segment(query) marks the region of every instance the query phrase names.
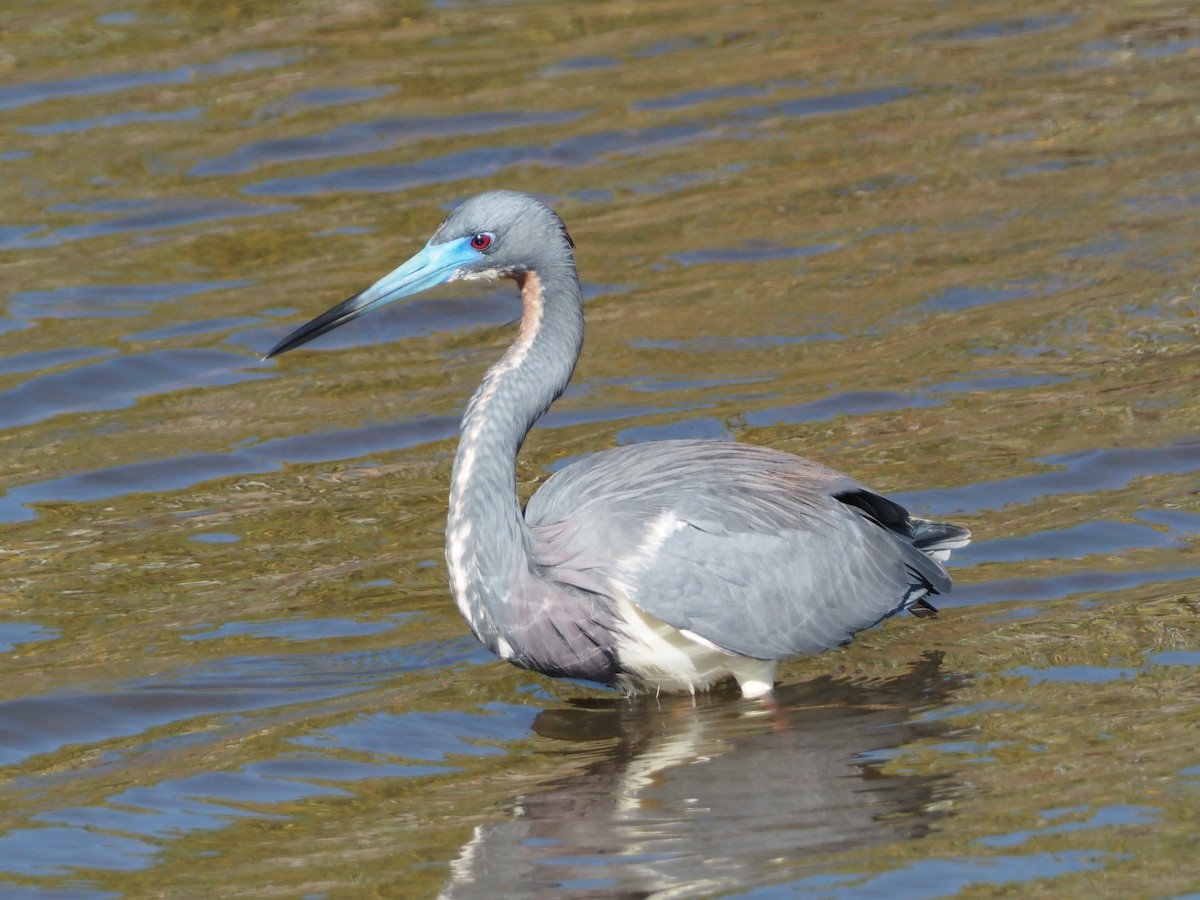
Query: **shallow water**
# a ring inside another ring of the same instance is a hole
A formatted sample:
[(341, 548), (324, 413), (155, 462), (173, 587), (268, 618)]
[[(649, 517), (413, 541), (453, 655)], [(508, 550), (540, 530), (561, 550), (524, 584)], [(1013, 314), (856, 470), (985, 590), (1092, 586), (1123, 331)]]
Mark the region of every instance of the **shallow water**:
[[(1200, 889), (1196, 813), (1200, 798), (1200, 422), (1197, 296), (1200, 20), (1180, 6), (1153, 2), (1072, 10), (1030, 3), (685, 4), (503, 3), (183, 4), (38, 1), (7, 11), (0, 51), (0, 724), (0, 895), (18, 897), (214, 896), (574, 896), (1182, 896)], [(465, 398), (508, 339), (519, 308), (509, 289), (444, 291), (347, 327), (279, 361), (259, 358), (285, 332), (381, 275), (419, 247), (457, 199), (496, 186), (534, 191), (559, 207), (578, 245), (590, 333), (573, 385), (528, 441), (518, 472), (525, 492), (566, 461), (614, 444), (684, 436), (734, 438), (803, 453), (846, 470), (915, 509), (970, 526), (977, 540), (952, 560), (957, 585), (937, 621), (891, 620), (840, 650), (785, 665), (774, 711), (727, 694), (627, 703), (591, 685), (550, 681), (497, 662), (471, 639), (448, 596), (441, 546), (450, 459)]]

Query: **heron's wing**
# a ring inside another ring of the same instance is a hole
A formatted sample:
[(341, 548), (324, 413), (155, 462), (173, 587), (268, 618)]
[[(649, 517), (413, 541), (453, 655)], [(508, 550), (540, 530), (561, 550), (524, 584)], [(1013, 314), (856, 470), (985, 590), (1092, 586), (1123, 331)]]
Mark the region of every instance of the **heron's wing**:
[(599, 595), (619, 591), (652, 616), (729, 651), (763, 659), (816, 652), (845, 642), (853, 633), (951, 586), (945, 569), (926, 553), (967, 540), (964, 530), (911, 518), (902, 508), (840, 473), (788, 454), (735, 443), (678, 441), (621, 448), (591, 457), (558, 473), (533, 497), (527, 507), (532, 559), (552, 578)]

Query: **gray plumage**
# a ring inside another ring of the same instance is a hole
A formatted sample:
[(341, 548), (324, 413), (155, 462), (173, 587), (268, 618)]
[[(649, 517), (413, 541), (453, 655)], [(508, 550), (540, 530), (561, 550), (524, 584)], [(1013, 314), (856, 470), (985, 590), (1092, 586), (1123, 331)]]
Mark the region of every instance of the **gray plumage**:
[(839, 472), (790, 454), (726, 441), (667, 441), (612, 449), (573, 463), (551, 477), (521, 511), (516, 495), (515, 460), (525, 435), (569, 382), (583, 339), (582, 304), (571, 239), (559, 217), (529, 195), (497, 190), (468, 199), (447, 218), (421, 253), (375, 284), (303, 326), (273, 348), (268, 357), (291, 349), (382, 304), (450, 280), (509, 277), (520, 287), (524, 308), (518, 339), (486, 376), (467, 407), (453, 473), (447, 534), (447, 558), (454, 597), (479, 640), (504, 659), (547, 674), (591, 679), (633, 690), (697, 690), (733, 675), (749, 697), (771, 690), (775, 661), (838, 646), (858, 631), (904, 609), (931, 614), (929, 598), (950, 590), (950, 577), (939, 560), (970, 540), (961, 527), (925, 521)]

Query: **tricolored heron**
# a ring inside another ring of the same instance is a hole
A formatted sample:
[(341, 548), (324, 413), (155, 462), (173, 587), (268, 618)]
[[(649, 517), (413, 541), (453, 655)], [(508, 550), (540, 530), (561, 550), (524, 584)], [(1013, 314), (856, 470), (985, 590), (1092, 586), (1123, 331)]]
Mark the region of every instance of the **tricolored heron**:
[(376, 283), (300, 327), (269, 350), (268, 358), (294, 348), (375, 308), (447, 281), (505, 278), (515, 279), (524, 306), (518, 336), (498, 363), (489, 370), (467, 406), (451, 480), (446, 554), (453, 597), (478, 639), (500, 658), (552, 676), (573, 677), (615, 685), (626, 691), (696, 691), (733, 676), (747, 697), (770, 693), (777, 661), (845, 644), (854, 633), (902, 610), (931, 615), (930, 597), (948, 591), (952, 581), (940, 561), (970, 540), (967, 529), (913, 517), (904, 508), (838, 471), (784, 452), (733, 442), (675, 439), (610, 449), (566, 466), (546, 481), (522, 510), (516, 490), (515, 461), (526, 434), (567, 386), (582, 347), (584, 320), (573, 243), (558, 214), (537, 199), (518, 192), (492, 191), (467, 199), (449, 215), (418, 254)]

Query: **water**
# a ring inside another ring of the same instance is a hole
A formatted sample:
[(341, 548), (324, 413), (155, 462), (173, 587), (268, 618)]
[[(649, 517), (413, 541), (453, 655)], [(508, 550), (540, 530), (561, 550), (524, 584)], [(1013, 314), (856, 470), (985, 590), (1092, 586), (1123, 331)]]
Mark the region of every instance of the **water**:
[[(995, 895), (1185, 896), (1200, 890), (1195, 827), (1200, 781), (1200, 466), (1195, 239), (1200, 212), (1194, 89), (1200, 24), (1176, 4), (1094, 7), (1084, 15), (1032, 3), (685, 4), (500, 3), (121, 5), (44, 0), (11, 10), (0, 55), (0, 449), (0, 896), (553, 896), (926, 897)], [(517, 473), (525, 492), (566, 461), (614, 444), (681, 436), (730, 437), (803, 453), (846, 470), (913, 507), (972, 527), (977, 541), (953, 559), (957, 587), (937, 621), (892, 620), (838, 651), (785, 665), (774, 711), (726, 693), (628, 704), (590, 685), (552, 682), (497, 662), (469, 637), (448, 596), (441, 547), (450, 458), (465, 397), (508, 340), (519, 309), (509, 290), (447, 290), (351, 325), (278, 362), (258, 357), (288, 330), (380, 276), (420, 246), (457, 199), (498, 186), (535, 191), (560, 208), (578, 245), (590, 332), (574, 384), (529, 441)]]

